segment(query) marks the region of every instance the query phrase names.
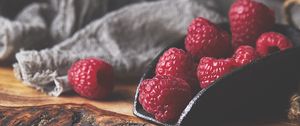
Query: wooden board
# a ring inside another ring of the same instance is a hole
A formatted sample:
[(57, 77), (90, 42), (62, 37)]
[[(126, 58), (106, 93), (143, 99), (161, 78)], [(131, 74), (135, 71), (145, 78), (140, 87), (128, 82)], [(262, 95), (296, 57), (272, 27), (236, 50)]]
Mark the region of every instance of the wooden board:
[(132, 116), (133, 99), (134, 97), (136, 85), (134, 84), (117, 84), (117, 85), (111, 97), (106, 101), (98, 101), (86, 99), (79, 96), (73, 92), (64, 94), (59, 97), (51, 97), (34, 89), (24, 85), (20, 81), (16, 80), (12, 71), (12, 68), (6, 68), (0, 67), (0, 106), (32, 106), (50, 104), (74, 103), (83, 104), (90, 104), (102, 109), (119, 113)]
[(150, 123), (132, 116), (125, 115), (99, 109), (91, 105), (87, 104), (74, 104), (68, 103), (70, 104), (52, 104), (40, 106), (20, 107), (10, 107), (0, 106), (0, 125), (3, 126), (51, 126), (93, 126), (133, 126), (131, 125), (138, 126), (155, 126)]

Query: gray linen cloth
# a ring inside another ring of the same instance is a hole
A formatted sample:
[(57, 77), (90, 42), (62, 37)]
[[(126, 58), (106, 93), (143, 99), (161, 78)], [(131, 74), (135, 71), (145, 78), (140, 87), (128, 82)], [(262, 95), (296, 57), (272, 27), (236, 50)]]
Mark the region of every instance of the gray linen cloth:
[[(17, 60), (13, 66), (16, 76), (26, 84), (44, 92), (52, 96), (57, 96), (66, 91), (70, 90), (67, 78), (67, 71), (72, 63), (80, 59), (91, 57), (96, 57), (104, 59), (112, 65), (118, 79), (123, 79), (137, 78), (141, 76), (150, 61), (166, 46), (184, 37), (188, 25), (194, 17), (201, 16), (217, 23), (226, 21), (226, 14), (232, 0), (130, 0), (30, 0), (21, 4), (13, 9), (8, 6), (15, 2), (21, 2), (18, 0), (0, 0), (0, 41), (0, 62), (7, 62)], [(276, 2), (269, 4), (276, 9), (279, 5), (281, 0), (274, 0)]]
[[(32, 4), (25, 8), (23, 12), (25, 16), (19, 15), (15, 22), (20, 22), (21, 17), (28, 18), (28, 24), (21, 22), (20, 25), (27, 25), (28, 29), (20, 30), (12, 27), (12, 32), (21, 32), (30, 33), (30, 35), (21, 35), (13, 38), (21, 39), (19, 41), (15, 40), (13, 41), (23, 44), (25, 37), (35, 45), (40, 46), (45, 40), (44, 34), (51, 40), (49, 45), (54, 45), (53, 47), (40, 50), (31, 50), (21, 51), (15, 55), (17, 61), (14, 65), (16, 76), (26, 84), (36, 88), (53, 96), (58, 96), (63, 92), (70, 90), (67, 78), (67, 71), (71, 64), (80, 59), (88, 57), (96, 57), (104, 59), (111, 64), (114, 68), (117, 78), (122, 79), (134, 78), (139, 77), (156, 54), (169, 44), (181, 38), (185, 35), (187, 26), (193, 18), (200, 16), (207, 18), (216, 23), (227, 21), (215, 10), (216, 7), (214, 1), (178, 0), (166, 0), (150, 2), (140, 2), (126, 6), (111, 12), (102, 17), (93, 16), (89, 17), (93, 12), (101, 10), (104, 1), (90, 0), (82, 0), (81, 2), (69, 0), (58, 0), (50, 3), (44, 3)], [(30, 10), (37, 13), (42, 10), (48, 12), (47, 7), (57, 11), (52, 20), (49, 24), (46, 19), (27, 11)], [(83, 27), (85, 21), (81, 20), (93, 20)], [(40, 17), (40, 21), (36, 20), (32, 17)], [(36, 41), (31, 37), (37, 37)], [(103, 9), (103, 15), (106, 9)], [(83, 15), (77, 15), (78, 13)], [(15, 35), (16, 33), (10, 34)], [(25, 46), (20, 47), (25, 48)]]

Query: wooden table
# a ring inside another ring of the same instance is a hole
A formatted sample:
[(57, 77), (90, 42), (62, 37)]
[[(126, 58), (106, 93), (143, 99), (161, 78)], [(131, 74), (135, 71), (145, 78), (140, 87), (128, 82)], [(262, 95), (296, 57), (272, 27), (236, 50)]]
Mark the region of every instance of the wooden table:
[[(51, 104), (74, 103), (82, 104), (85, 103), (93, 105), (101, 109), (107, 110), (126, 115), (133, 116), (132, 110), (135, 91), (137, 84), (117, 84), (117, 85), (110, 99), (106, 101), (98, 101), (90, 100), (83, 98), (79, 96), (74, 92), (66, 93), (59, 97), (51, 97), (34, 89), (21, 84), (21, 82), (15, 79), (14, 75), (11, 68), (4, 67), (0, 67), (0, 106), (31, 106)], [(230, 124), (229, 126), (233, 125), (237, 125), (237, 126), (241, 125), (245, 126), (246, 125), (253, 126), (251, 125), (260, 126), (300, 126), (300, 124), (294, 124), (283, 121), (270, 121), (266, 122), (262, 122), (249, 124)]]
[(34, 89), (24, 85), (18, 80), (16, 80), (12, 71), (12, 68), (6, 68), (0, 67), (0, 105), (5, 106), (32, 106), (50, 104), (72, 103), (76, 103), (80, 104), (87, 103), (95, 106), (102, 109), (111, 111), (127, 115), (133, 116), (132, 110), (133, 104), (133, 100), (135, 92), (136, 85), (130, 84), (118, 84), (115, 89), (111, 97), (106, 101), (101, 101), (89, 100), (85, 98), (79, 97), (75, 92), (66, 93), (59, 97), (51, 97)]

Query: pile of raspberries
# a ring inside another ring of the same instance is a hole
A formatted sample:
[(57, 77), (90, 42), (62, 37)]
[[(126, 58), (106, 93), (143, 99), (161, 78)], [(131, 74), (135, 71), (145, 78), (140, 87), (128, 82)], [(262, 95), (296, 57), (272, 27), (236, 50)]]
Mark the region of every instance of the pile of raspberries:
[(237, 68), (242, 67), (254, 61), (267, 56), (272, 53), (278, 51), (283, 51), (293, 46), (289, 39), (280, 33), (272, 32), (275, 22), (274, 12), (266, 6), (260, 3), (250, 0), (237, 0), (232, 4), (228, 14), (229, 18), (231, 35), (226, 31), (216, 25), (208, 20), (201, 17), (194, 19), (189, 26), (187, 30), (187, 35), (185, 39), (185, 49), (174, 48), (170, 48), (163, 53), (156, 65), (155, 74), (153, 78), (143, 80), (139, 88), (139, 95), (138, 99), (144, 110), (155, 117), (155, 119), (161, 122), (173, 122), (177, 120), (182, 112), (195, 94), (200, 90), (209, 87), (217, 79)]

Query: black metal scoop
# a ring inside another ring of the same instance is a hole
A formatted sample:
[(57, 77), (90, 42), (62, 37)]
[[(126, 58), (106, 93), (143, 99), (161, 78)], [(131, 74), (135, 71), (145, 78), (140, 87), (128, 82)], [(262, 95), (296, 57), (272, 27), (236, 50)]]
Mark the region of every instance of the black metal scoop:
[[(291, 27), (283, 25), (276, 25), (273, 31), (281, 33), (287, 36), (293, 43), (295, 47), (282, 52), (276, 52), (264, 58), (257, 60), (250, 64), (243, 67), (239, 68), (215, 81), (211, 86), (198, 92), (190, 102), (182, 113), (178, 121), (173, 123), (162, 123), (158, 121), (144, 110), (138, 100), (138, 85), (134, 102), (134, 108), (133, 113), (137, 116), (146, 120), (162, 125), (185, 125), (189, 126), (194, 125), (218, 125), (226, 123), (224, 122), (244, 121), (265, 120), (277, 118), (286, 118), (289, 107), (289, 99), (296, 90), (299, 82), (300, 76), (300, 31)], [(141, 79), (142, 80), (153, 77), (157, 61), (162, 54), (167, 48), (160, 53), (153, 61)], [(182, 40), (169, 47), (184, 48), (184, 41)], [(220, 26), (229, 31), (228, 23)]]

